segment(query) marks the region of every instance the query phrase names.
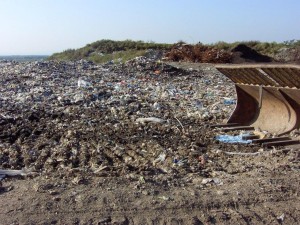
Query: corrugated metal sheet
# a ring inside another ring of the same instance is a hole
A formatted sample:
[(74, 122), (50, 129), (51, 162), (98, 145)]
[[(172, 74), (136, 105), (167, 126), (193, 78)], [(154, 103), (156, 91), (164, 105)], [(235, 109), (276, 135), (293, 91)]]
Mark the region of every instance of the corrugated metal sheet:
[(262, 68), (262, 70), (266, 73), (273, 79), (281, 86), (283, 87), (287, 87), (294, 88), (292, 87), (300, 88), (300, 71), (299, 69), (283, 68)]
[(300, 89), (300, 66), (294, 65), (249, 65), (227, 65), (225, 66), (215, 66), (218, 70), (229, 78), (235, 83), (240, 84), (256, 85), (271, 86), (277, 86), (294, 88), (295, 87)]
[(219, 71), (225, 75), (235, 83), (243, 84), (256, 85), (263, 85), (267, 86), (268, 85), (272, 86), (276, 86), (276, 83), (256, 69), (257, 68), (217, 68)]

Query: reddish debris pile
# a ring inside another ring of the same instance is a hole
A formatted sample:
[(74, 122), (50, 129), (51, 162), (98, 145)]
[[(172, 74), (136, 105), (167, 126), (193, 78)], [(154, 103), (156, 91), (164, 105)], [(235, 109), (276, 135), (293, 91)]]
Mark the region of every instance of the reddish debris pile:
[(211, 63), (227, 63), (231, 62), (232, 54), (224, 50), (222, 50), (216, 49), (211, 47), (198, 44), (197, 45), (179, 44), (175, 44), (171, 49), (170, 51), (165, 54), (165, 58), (168, 60), (175, 61), (188, 61), (192, 62)]

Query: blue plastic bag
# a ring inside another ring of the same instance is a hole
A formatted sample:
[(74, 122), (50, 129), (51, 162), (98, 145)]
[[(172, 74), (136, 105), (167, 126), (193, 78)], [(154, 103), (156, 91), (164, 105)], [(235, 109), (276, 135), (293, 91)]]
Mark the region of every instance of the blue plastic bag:
[(252, 143), (252, 140), (243, 140), (242, 138), (243, 136), (247, 136), (249, 134), (241, 134), (236, 136), (230, 135), (218, 135), (216, 136), (216, 140), (217, 140), (224, 143), (240, 143), (247, 144)]

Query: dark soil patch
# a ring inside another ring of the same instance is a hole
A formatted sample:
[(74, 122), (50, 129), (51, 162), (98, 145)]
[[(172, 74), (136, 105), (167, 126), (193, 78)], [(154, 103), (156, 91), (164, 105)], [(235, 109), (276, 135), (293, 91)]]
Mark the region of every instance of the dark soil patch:
[(259, 62), (264, 63), (269, 62), (273, 62), (273, 59), (270, 57), (259, 53), (253, 49), (244, 44), (240, 44), (233, 48), (232, 51), (233, 54), (232, 59), (232, 63), (245, 63), (247, 62), (252, 63)]

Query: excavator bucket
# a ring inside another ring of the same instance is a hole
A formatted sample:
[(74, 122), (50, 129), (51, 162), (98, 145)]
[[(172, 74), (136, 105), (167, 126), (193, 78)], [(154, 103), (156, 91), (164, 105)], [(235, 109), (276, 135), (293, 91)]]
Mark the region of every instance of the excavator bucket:
[(215, 66), (219, 71), (233, 81), (235, 85), (237, 96), (237, 104), (235, 109), (227, 122), (229, 124), (233, 123), (242, 126), (250, 126), (260, 130), (264, 130), (277, 135), (282, 135), (300, 127), (300, 66), (296, 65), (273, 65), (254, 64), (252, 65), (221, 65)]

